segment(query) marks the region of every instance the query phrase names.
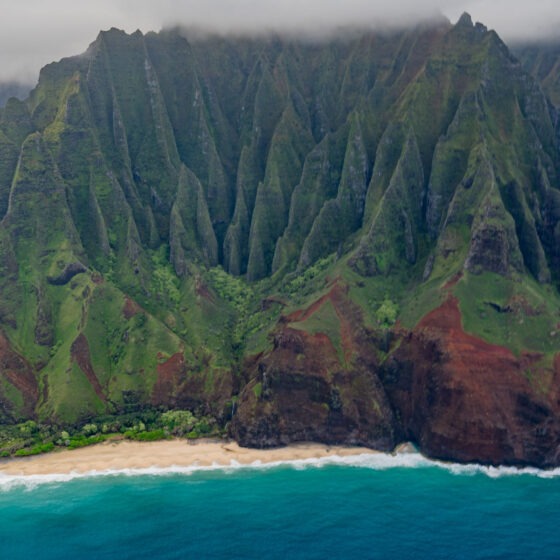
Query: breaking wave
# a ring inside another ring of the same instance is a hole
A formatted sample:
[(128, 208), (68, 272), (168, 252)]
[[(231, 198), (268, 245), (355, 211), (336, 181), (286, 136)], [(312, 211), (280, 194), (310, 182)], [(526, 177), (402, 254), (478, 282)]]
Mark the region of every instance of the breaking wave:
[(518, 476), (532, 476), (545, 479), (560, 478), (560, 468), (545, 470), (531, 467), (521, 468), (506, 466), (495, 467), (476, 464), (461, 464), (431, 460), (418, 453), (366, 453), (348, 456), (333, 455), (328, 457), (270, 462), (255, 461), (249, 464), (242, 464), (233, 460), (227, 465), (216, 463), (210, 466), (182, 466), (94, 470), (61, 474), (9, 475), (0, 473), (0, 491), (8, 491), (18, 487), (33, 489), (39, 485), (63, 483), (79, 479), (102, 477), (191, 475), (195, 473), (221, 471), (227, 474), (232, 474), (241, 470), (266, 470), (283, 467), (299, 470), (336, 466), (370, 469), (376, 471), (399, 468), (424, 469), (433, 468), (445, 470), (454, 475), (461, 476), (472, 476), (481, 474), (491, 478)]

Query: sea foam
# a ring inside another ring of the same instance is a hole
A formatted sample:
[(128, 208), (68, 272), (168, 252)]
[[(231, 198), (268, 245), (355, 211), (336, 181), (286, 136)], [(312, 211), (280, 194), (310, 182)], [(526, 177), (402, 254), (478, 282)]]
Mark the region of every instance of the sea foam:
[(255, 461), (246, 465), (233, 460), (227, 465), (215, 463), (209, 466), (194, 465), (190, 466), (181, 466), (113, 469), (84, 471), (60, 474), (9, 475), (0, 473), (0, 492), (20, 487), (31, 490), (39, 485), (64, 483), (78, 479), (84, 479), (100, 477), (135, 476), (157, 476), (190, 475), (203, 472), (221, 471), (228, 475), (243, 470), (266, 470), (278, 468), (292, 468), (298, 470), (331, 466), (353, 467), (378, 471), (399, 468), (408, 468), (412, 469), (427, 468), (443, 469), (454, 475), (461, 476), (473, 476), (479, 474), (492, 478), (516, 476), (530, 476), (547, 479), (560, 477), (560, 468), (546, 470), (530, 467), (521, 468), (506, 466), (495, 467), (476, 464), (461, 464), (431, 460), (418, 453), (366, 453), (347, 456), (332, 455), (327, 457), (289, 460), (270, 462)]

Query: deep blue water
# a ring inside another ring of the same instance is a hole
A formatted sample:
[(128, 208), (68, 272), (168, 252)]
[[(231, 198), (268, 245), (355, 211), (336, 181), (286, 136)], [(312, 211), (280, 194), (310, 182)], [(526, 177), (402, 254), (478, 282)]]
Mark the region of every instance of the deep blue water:
[(560, 473), (540, 473), (512, 474), (513, 471), (436, 465), (423, 460), (395, 460), (387, 458), (356, 461), (354, 465), (288, 466), (202, 471), (168, 474), (116, 475), (74, 479), (62, 482), (36, 482), (0, 478), (0, 559), (184, 559), (284, 559), (390, 558), (403, 559), (560, 559)]

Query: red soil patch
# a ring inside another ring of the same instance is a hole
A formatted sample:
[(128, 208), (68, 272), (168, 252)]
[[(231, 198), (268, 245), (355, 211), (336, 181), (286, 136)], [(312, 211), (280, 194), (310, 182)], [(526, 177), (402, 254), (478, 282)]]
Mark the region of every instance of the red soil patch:
[(348, 298), (348, 286), (340, 283), (337, 277), (329, 291), (305, 309), (296, 311), (285, 317), (282, 322), (292, 323), (303, 322), (319, 311), (327, 302), (331, 302), (340, 324), (341, 343), (346, 363), (351, 359), (353, 354), (357, 352), (359, 344), (355, 341), (358, 337), (357, 329), (362, 322), (360, 313), (357, 307)]
[(325, 377), (331, 371), (339, 367), (336, 349), (328, 336), (321, 332), (312, 334), (293, 328), (285, 327), (274, 337), (274, 350), (264, 361), (273, 363), (276, 368), (286, 372), (301, 371), (307, 374)]
[(347, 290), (333, 290), (331, 300), (340, 323), (340, 327), (341, 341), (345, 359), (348, 364), (354, 352), (358, 350), (355, 343), (356, 335), (355, 330), (357, 325), (361, 324), (361, 317), (356, 317), (356, 308), (353, 308), (347, 298)]
[(438, 335), (457, 359), (462, 361), (466, 358), (471, 366), (473, 361), (487, 364), (489, 359), (494, 358), (516, 364), (517, 358), (510, 350), (502, 346), (490, 344), (479, 338), (467, 333), (463, 330), (460, 311), (456, 297), (450, 296), (443, 304), (426, 315), (420, 322), (417, 329), (422, 329)]
[(157, 370), (159, 375), (165, 377), (170, 377), (175, 378), (183, 374), (185, 370), (185, 363), (183, 353), (179, 352), (170, 357), (170, 358), (163, 363), (157, 366)]
[[(153, 405), (161, 405), (192, 410), (204, 410), (203, 414), (221, 415), (226, 404), (232, 398), (234, 379), (230, 372), (224, 368), (211, 367), (212, 355), (204, 354), (198, 359), (197, 357), (195, 367), (187, 362), (182, 352), (178, 352), (157, 365), (157, 380), (153, 387), (151, 399)], [(162, 355), (158, 353), (158, 360), (162, 359)], [(211, 374), (212, 379), (208, 380)]]
[(560, 376), (560, 353), (558, 353), (555, 355), (554, 362), (554, 369), (556, 374)]
[(553, 362), (553, 373), (551, 385), (551, 398), (555, 401), (557, 406), (560, 408), (560, 352), (555, 355)]
[(197, 276), (195, 283), (195, 291), (196, 295), (201, 297), (213, 303), (215, 299), (213, 295), (210, 291), (207, 285)]
[(463, 277), (463, 273), (464, 272), (460, 271), (454, 275), (451, 279), (447, 281), (443, 288), (445, 290), (450, 290), (455, 287), (462, 278)]
[(71, 355), (72, 359), (80, 368), (86, 376), (93, 388), (97, 396), (105, 403), (107, 402), (107, 398), (96, 375), (92, 365), (88, 341), (83, 333), (76, 338), (71, 347)]
[(343, 293), (347, 293), (348, 289), (347, 287), (343, 287), (337, 282), (335, 282), (331, 289), (308, 307), (306, 309), (298, 310), (284, 317), (284, 322), (290, 323), (293, 322), (300, 322), (304, 321), (320, 310), (325, 303), (329, 301), (333, 302), (334, 296), (342, 291)]
[(337, 360), (337, 352), (330, 338), (325, 333), (316, 333), (312, 334), (304, 333), (306, 352), (306, 367), (312, 367), (311, 361), (321, 366), (326, 370), (333, 367), (334, 364)]
[[(186, 368), (183, 352), (178, 352), (162, 363), (158, 364), (157, 369), (158, 378), (154, 386), (152, 396), (152, 402), (155, 404), (166, 403), (170, 403), (170, 398), (176, 391), (179, 384), (185, 376)], [(158, 360), (162, 357), (158, 352)]]
[[(412, 438), (420, 443), (424, 451), (433, 456), (463, 461), (548, 464), (558, 462), (555, 456), (560, 426), (557, 420), (559, 401), (534, 390), (524, 372), (543, 358), (539, 353), (525, 352), (518, 358), (507, 348), (489, 343), (464, 331), (457, 299), (450, 295), (442, 305), (425, 316), (411, 334), (406, 335), (393, 357), (397, 383), (387, 386)], [(560, 359), (556, 359), (554, 367), (560, 367)]]
[(5, 335), (0, 332), (0, 375), (2, 375), (22, 394), (24, 401), (24, 410), (26, 414), (32, 416), (39, 397), (39, 390), (37, 381), (31, 366), (24, 358), (14, 351)]
[(129, 320), (137, 314), (142, 312), (142, 308), (134, 301), (127, 297), (125, 297), (125, 302), (123, 307), (122, 312), (126, 320)]

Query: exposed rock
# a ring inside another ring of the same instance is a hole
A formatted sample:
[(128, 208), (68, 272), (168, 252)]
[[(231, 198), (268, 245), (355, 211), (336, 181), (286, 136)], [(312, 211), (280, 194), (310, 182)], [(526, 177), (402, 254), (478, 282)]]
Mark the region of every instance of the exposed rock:
[(470, 14), (466, 12), (463, 12), (456, 25), (458, 27), (472, 28), (473, 26), (473, 22)]
[[(376, 373), (378, 368), (374, 338), (363, 328), (359, 309), (349, 300), (344, 286), (336, 282), (328, 293), (308, 308), (284, 318), (275, 336), (273, 349), (253, 362), (248, 362), (248, 376), (251, 380), (240, 395), (237, 412), (232, 421), (230, 431), (241, 444), (258, 447), (271, 447), (299, 441), (317, 441), (335, 444), (362, 445), (390, 451), (398, 441), (398, 426)], [(312, 334), (288, 325), (296, 326), (319, 312), (326, 305), (332, 305), (339, 319), (342, 354), (335, 347), (332, 340), (324, 333)]]
[(240, 444), (253, 447), (274, 447), (300, 441), (315, 441), (333, 444), (362, 445), (384, 450), (391, 450), (396, 442), (396, 425), (382, 388), (375, 373), (357, 365), (346, 370), (342, 367), (330, 340), (323, 334), (310, 335), (303, 332), (295, 333), (287, 326), (277, 338), (281, 341), (271, 352), (260, 359), (250, 374), (253, 378), (241, 394), (237, 412), (233, 419), (230, 431)]
[(234, 378), (231, 371), (225, 369), (213, 368), (207, 366), (197, 367), (186, 363), (183, 353), (179, 352), (157, 365), (157, 380), (152, 390), (151, 401), (152, 405), (194, 410), (204, 415), (210, 414), (224, 422), (228, 420), (225, 416), (236, 386)]
[(133, 317), (144, 310), (134, 301), (128, 297), (126, 297), (122, 312), (125, 319), (129, 320)]
[(463, 331), (457, 301), (451, 296), (443, 305), (426, 316), (414, 331), (404, 337), (399, 347), (382, 367), (381, 378), (390, 400), (402, 422), (405, 438), (417, 443), (421, 451), (430, 456), (452, 461), (522, 465), (557, 466), (559, 461), (560, 421), (560, 402), (551, 394), (539, 394), (529, 383), (524, 373), (530, 363), (535, 363), (539, 356), (518, 358), (506, 348), (489, 344)]
[(48, 276), (47, 280), (51, 285), (55, 285), (60, 286), (67, 284), (72, 278), (78, 274), (86, 272), (87, 268), (83, 264), (79, 262), (73, 262), (66, 265), (62, 271), (56, 276)]
[[(237, 412), (231, 424), (230, 433), (243, 445), (255, 447), (273, 447), (297, 441), (311, 440), (334, 444), (356, 444), (389, 450), (401, 442), (410, 441), (428, 456), (454, 461), (493, 464), (556, 466), (560, 460), (560, 393), (555, 384), (560, 377), (560, 357), (556, 359), (554, 372), (541, 371), (541, 353), (523, 353), (519, 358), (506, 348), (490, 344), (463, 331), (457, 300), (451, 296), (438, 308), (428, 314), (412, 332), (397, 328), (395, 334), (399, 341), (387, 348), (389, 356), (381, 365), (375, 357), (375, 349), (383, 346), (380, 341), (367, 337), (341, 287), (336, 285), (333, 290), (307, 309), (285, 317), (274, 339), (274, 349), (247, 364), (250, 381), (240, 395)], [(345, 343), (352, 346), (353, 362), (343, 363), (330, 338), (322, 333), (312, 334), (292, 328), (320, 311), (329, 301), (340, 315), (353, 318)], [(554, 376), (551, 393), (541, 393), (530, 384), (525, 374), (528, 369)], [(445, 288), (450, 290), (459, 279), (459, 275)]]
[(484, 271), (494, 272), (503, 275), (507, 275), (509, 271), (509, 246), (510, 242), (505, 230), (500, 226), (493, 224), (484, 224), (484, 226), (476, 230), (472, 238), (470, 251), (465, 264), (465, 268), (471, 272), (478, 274)]

